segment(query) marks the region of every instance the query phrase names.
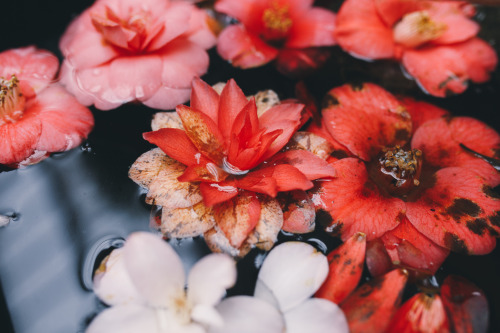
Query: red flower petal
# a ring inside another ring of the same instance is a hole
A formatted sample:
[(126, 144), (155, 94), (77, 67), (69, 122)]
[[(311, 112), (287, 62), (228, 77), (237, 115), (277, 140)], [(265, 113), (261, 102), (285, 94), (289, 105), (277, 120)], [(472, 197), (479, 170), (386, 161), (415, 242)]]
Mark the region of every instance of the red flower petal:
[(236, 117), (231, 131), (233, 135), (230, 145), (227, 159), (231, 163), (242, 168), (247, 169), (252, 166), (247, 166), (247, 161), (254, 159), (254, 156), (248, 156), (246, 161), (243, 162), (244, 166), (239, 163), (235, 163), (236, 160), (241, 160), (239, 156), (242, 150), (249, 148), (257, 148), (255, 147), (249, 147), (249, 142), (251, 141), (252, 137), (258, 135), (258, 127), (259, 125), (257, 113), (257, 108), (254, 97), (245, 105), (241, 111)]
[(396, 52), (392, 29), (383, 21), (377, 10), (374, 0), (345, 0), (337, 15), (337, 26), (335, 32), (335, 36), (340, 46), (346, 51), (358, 57), (372, 59), (393, 58)]
[(422, 150), (425, 162), (437, 167), (452, 167), (454, 166), (466, 168), (485, 178), (490, 186), (497, 186), (500, 182), (500, 176), (496, 170), (489, 164), (481, 159), (474, 156), (460, 147), (460, 143), (477, 152), (486, 156), (498, 158), (498, 152), (500, 148), (500, 135), (494, 130), (483, 123), (475, 119), (466, 117), (458, 117), (450, 119), (438, 119), (427, 122), (420, 127), (415, 133), (412, 140), (412, 148), (417, 148)]
[[(314, 47), (298, 49), (281, 49), (275, 61), (275, 66), (278, 71), (291, 78), (301, 77), (305, 76), (323, 66), (330, 56), (331, 53), (329, 49)], [(301, 124), (305, 123), (303, 119)]]
[(244, 26), (240, 25), (231, 25), (222, 31), (219, 37), (217, 45), (217, 50), (220, 56), (226, 60), (230, 60), (233, 66), (246, 69), (263, 65), (271, 61), (277, 56), (278, 52), (276, 49), (268, 45), (256, 36), (246, 30)]
[(316, 217), (314, 205), (308, 196), (304, 191), (293, 191), (291, 192), (285, 192), (279, 195), (279, 198), (283, 213), (283, 225), (281, 229), (287, 232), (294, 233), (308, 233), (314, 231), (315, 225), (315, 217)]
[(366, 234), (358, 233), (352, 236), (343, 244), (328, 254), (329, 268), (329, 275), (315, 295), (315, 297), (327, 299), (334, 303), (339, 304), (355, 289), (359, 282), (363, 271), (366, 245)]
[(380, 238), (367, 242), (366, 251), (366, 264), (369, 271), (372, 276), (376, 277), (385, 274), (394, 268), (392, 260), (388, 254), (386, 248), (384, 244)]
[(233, 199), (217, 206), (214, 209), (214, 216), (217, 224), (233, 247), (238, 248), (240, 247), (258, 223), (260, 216), (261, 206), (259, 201), (255, 195), (246, 193), (242, 193)]
[(11, 165), (19, 163), (31, 156), (33, 153), (42, 131), (42, 125), (38, 117), (30, 116), (29, 113), (14, 123), (5, 123), (0, 125), (0, 164)]
[(353, 293), (342, 303), (341, 307), (347, 319), (351, 333), (381, 333), (385, 331), (397, 309), (401, 301), (404, 288), (407, 279), (407, 275), (406, 271), (398, 269), (390, 272), (380, 277), (374, 279), (364, 284)]
[(212, 182), (220, 182), (226, 179), (228, 175), (225, 171), (220, 168), (213, 163), (210, 162), (205, 164), (199, 164), (188, 166), (185, 171), (178, 179), (181, 182), (195, 182), (199, 181)]
[(334, 150), (331, 154), (332, 156), (343, 157), (353, 156), (347, 148), (340, 143), (336, 139), (335, 140), (327, 129), (323, 118), (319, 126), (312, 122), (307, 129), (307, 131), (317, 135), (325, 139), (333, 146)]
[(423, 293), (418, 293), (410, 299), (398, 310), (393, 319), (386, 332), (391, 333), (450, 333), (449, 324), (443, 304), (440, 297), (436, 295), (429, 296)]
[(491, 235), (490, 228), (496, 228), (497, 232), (500, 231), (495, 212), (500, 210), (500, 199), (491, 197), (486, 194), (483, 179), (472, 172), (463, 168), (451, 167), (437, 171), (435, 175), (435, 182), (432, 187), (425, 190), (417, 201), (406, 203), (407, 210), (406, 214), (410, 222), (421, 232), (437, 244), (456, 252), (474, 254), (485, 254), (494, 249), (496, 241)]
[(399, 100), (411, 115), (413, 133), (423, 124), (427, 121), (443, 117), (444, 116), (448, 116), (449, 112), (434, 105), (426, 102), (414, 100), (414, 99), (409, 97), (406, 97)]
[(94, 125), (94, 119), (90, 110), (83, 106), (71, 95), (63, 88), (59, 84), (54, 84), (44, 90), (34, 99), (29, 102), (25, 111), (25, 115), (30, 113), (37, 117), (42, 122), (42, 132), (35, 149), (42, 151), (54, 152), (65, 151), (77, 147), (87, 137)]
[(271, 164), (287, 164), (296, 168), (308, 178), (306, 179), (313, 180), (323, 178), (335, 177), (336, 173), (334, 168), (329, 164), (312, 153), (305, 150), (291, 150), (277, 154), (267, 162)]
[(374, 0), (376, 7), (378, 13), (387, 25), (388, 27), (392, 27), (396, 23), (405, 15), (411, 12), (419, 10), (419, 0), (407, 0), (403, 1), (399, 0)]
[(272, 197), (276, 197), (278, 191), (276, 179), (272, 177), (274, 170), (272, 167), (250, 172), (240, 179), (236, 180), (236, 186), (239, 188), (254, 192), (263, 193), (268, 195)]
[[(271, 132), (264, 133), (265, 130), (262, 130), (256, 135), (251, 138), (250, 142), (247, 143), (249, 147), (247, 147), (242, 150), (238, 150), (237, 154), (235, 153), (236, 149), (230, 152), (231, 154), (230, 159), (228, 156), (228, 162), (242, 170), (250, 170), (264, 161), (263, 155), (267, 152), (273, 143), (283, 132), (280, 128)], [(239, 145), (239, 141), (238, 138), (233, 138), (234, 143), (232, 147)]]
[(326, 230), (333, 233), (341, 233), (343, 241), (347, 239), (357, 232), (364, 232), (367, 236), (367, 241), (381, 236), (387, 231), (395, 228), (400, 222), (405, 210), (405, 203), (398, 198), (384, 197), (379, 191), (376, 185), (370, 180), (364, 162), (354, 158), (345, 158), (332, 163), (337, 172), (337, 177), (330, 180), (320, 182), (319, 188), (312, 194), (312, 199), (317, 209), (326, 211), (329, 224)]
[(472, 81), (480, 83), (488, 81), (490, 78), (490, 73), (496, 68), (498, 61), (497, 55), (494, 49), (486, 42), (478, 38), (473, 38), (465, 42), (455, 45), (455, 50), (460, 53), (461, 57), (467, 62), (467, 75)]
[(296, 190), (307, 190), (313, 187), (313, 183), (299, 170), (295, 167), (290, 165), (285, 164), (281, 164), (265, 169), (274, 169), (272, 176), (276, 181), (277, 185), (277, 190), (280, 192)]
[(218, 123), (220, 131), (228, 143), (231, 138), (231, 131), (233, 127), (233, 124), (236, 118), (248, 101), (242, 91), (233, 79), (230, 79), (225, 86), (220, 95), (219, 107), (218, 116)]
[(219, 96), (215, 90), (210, 86), (202, 80), (198, 78), (194, 78), (192, 85), (192, 89), (190, 101), (190, 104), (193, 109), (200, 110), (212, 119), (216, 124), (218, 123), (219, 101)]
[(351, 85), (346, 85), (330, 90), (327, 97), (330, 102), (322, 111), (326, 128), (335, 139), (350, 150), (354, 154), (364, 160), (369, 160), (380, 152), (381, 147), (388, 146), (393, 146), (397, 144), (404, 145), (409, 138), (411, 131), (411, 120), (407, 111), (395, 97), (377, 85), (366, 83), (359, 87), (355, 87)]
[(231, 184), (233, 183), (227, 183), (223, 182), (219, 183), (212, 183), (202, 182), (200, 185), (200, 189), (203, 197), (203, 201), (206, 206), (211, 207), (217, 204), (222, 203), (235, 197), (238, 193), (238, 189)]
[(312, 8), (304, 12), (303, 12), (293, 21), (285, 46), (289, 48), (304, 48), (314, 46), (328, 46), (335, 45), (336, 41), (334, 37), (335, 23), (335, 14), (328, 10), (321, 8)]
[(458, 276), (449, 276), (445, 279), (441, 289), (441, 295), (444, 305), (449, 316), (452, 332), (462, 333), (487, 332), (489, 321), (489, 315), (488, 302), (483, 291), (470, 282)]
[(156, 145), (164, 151), (170, 157), (188, 166), (200, 164), (203, 165), (211, 161), (201, 154), (190, 140), (184, 130), (171, 128), (163, 128), (157, 131), (149, 132), (143, 134), (144, 139), (151, 143)]

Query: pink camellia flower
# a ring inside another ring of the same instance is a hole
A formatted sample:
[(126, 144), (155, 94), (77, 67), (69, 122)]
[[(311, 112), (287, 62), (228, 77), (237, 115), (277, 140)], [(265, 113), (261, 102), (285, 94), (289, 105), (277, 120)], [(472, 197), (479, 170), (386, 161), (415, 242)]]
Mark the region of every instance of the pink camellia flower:
[(484, 41), (476, 37), (480, 26), (469, 18), (475, 14), (474, 7), (462, 1), (381, 0), (347, 0), (343, 4), (338, 14), (337, 20), (336, 37), (340, 46), (355, 56), (367, 59), (395, 59), (401, 62), (408, 73), (416, 79), (420, 86), (432, 95), (442, 97), (450, 93), (462, 93), (467, 87), (467, 80), (480, 83), (489, 80), (489, 74), (496, 66), (498, 60), (494, 49)]
[(323, 110), (323, 133), (338, 149), (337, 158), (331, 157), (330, 162), (337, 172), (337, 177), (323, 182), (311, 194), (313, 201), (321, 212), (328, 231), (340, 234), (344, 240), (357, 232), (365, 232), (368, 242), (367, 265), (374, 274), (382, 273), (390, 269), (393, 263), (428, 273), (434, 273), (446, 257), (449, 250), (466, 254), (486, 254), (494, 249), (500, 229), (500, 202), (491, 189), (500, 183), (500, 175), (491, 165), (461, 148), (460, 143), (487, 157), (499, 157), (500, 135), (480, 121), (466, 117), (451, 117), (446, 111), (429, 104), (408, 99), (400, 101), (379, 86), (367, 83), (360, 86), (345, 85), (331, 90), (328, 94), (326, 106)]
[(240, 22), (235, 25), (231, 25), (222, 31), (219, 37), (217, 48), (220, 55), (237, 67), (246, 68), (261, 66), (277, 58), (279, 62), (288, 62), (285, 67), (294, 67), (292, 61), (308, 63), (315, 57), (314, 50), (299, 52), (303, 49), (314, 47), (335, 45), (334, 31), (335, 27), (335, 14), (325, 9), (312, 7), (313, 0), (218, 0), (215, 5), (216, 10), (235, 18)]
[(115, 108), (123, 103), (137, 100), (152, 108), (169, 109), (188, 100), (192, 78), (204, 74), (208, 68), (209, 58), (205, 50), (213, 46), (216, 39), (209, 27), (209, 18), (206, 13), (189, 2), (164, 0), (99, 0), (76, 19), (69, 27), (60, 42), (60, 48), (65, 58), (62, 68), (61, 80), (80, 102), (86, 105), (94, 104), (98, 109), (107, 110)]
[(59, 66), (57, 58), (47, 51), (38, 50), (34, 47), (27, 47), (0, 52), (0, 164), (14, 167), (36, 163), (43, 159), (53, 152), (60, 152), (75, 148), (89, 134), (94, 124), (93, 114), (83, 106), (60, 85), (52, 82)]

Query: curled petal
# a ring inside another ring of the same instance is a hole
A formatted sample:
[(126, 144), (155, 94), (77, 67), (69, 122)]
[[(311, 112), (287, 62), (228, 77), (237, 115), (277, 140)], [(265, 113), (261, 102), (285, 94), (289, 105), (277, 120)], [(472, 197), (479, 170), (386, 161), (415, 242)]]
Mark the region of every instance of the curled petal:
[(209, 248), (212, 252), (219, 253), (225, 253), (230, 255), (235, 258), (243, 258), (252, 248), (245, 243), (240, 248), (236, 248), (231, 245), (228, 240), (220, 229), (216, 226), (208, 231), (204, 234), (204, 238)]
[(394, 266), (385, 246), (381, 239), (377, 238), (367, 243), (366, 250), (366, 265), (371, 275), (375, 277), (382, 275), (387, 273), (394, 268)]
[(162, 209), (161, 224), (160, 229), (163, 235), (170, 238), (182, 238), (199, 236), (214, 227), (215, 223), (215, 218), (214, 220), (212, 209), (204, 205), (202, 201), (190, 207), (182, 208), (171, 208), (163, 207)]
[(131, 179), (138, 184), (143, 187), (149, 187), (150, 183), (156, 178), (165, 165), (177, 163), (173, 159), (169, 158), (160, 148), (155, 148), (143, 154), (132, 164), (129, 170), (128, 174)]
[(312, 295), (322, 284), (328, 273), (328, 265), (326, 257), (309, 244), (297, 242), (286, 242), (275, 247), (266, 258), (260, 270), (254, 295), (258, 298), (265, 300), (275, 300), (279, 309), (283, 312), (286, 312), (299, 304)]
[(253, 232), (251, 233), (246, 241), (246, 244), (268, 251), (272, 248), (277, 240), (278, 234), (283, 225), (283, 212), (277, 200), (271, 198), (265, 197), (260, 199), (261, 207), (261, 211), (259, 220)]
[(349, 327), (345, 316), (341, 309), (336, 304), (323, 299), (313, 298), (306, 301), (294, 308), (284, 313), (284, 315), (286, 326), (286, 333), (316, 332), (317, 333), (349, 333)]
[(307, 233), (313, 231), (315, 227), (315, 219), (316, 217), (314, 205), (308, 196), (304, 191), (294, 191), (290, 192), (285, 192), (280, 194), (279, 198), (283, 211), (283, 218), (284, 220), (282, 229), (287, 232), (296, 233)]
[(242, 91), (233, 79), (230, 79), (224, 87), (220, 95), (219, 107), (218, 114), (218, 124), (220, 131), (227, 142), (231, 137), (231, 133), (233, 126), (234, 122), (238, 115), (248, 102), (243, 92)]
[(195, 78), (192, 83), (192, 89), (190, 101), (190, 104), (193, 109), (202, 111), (209, 117), (217, 124), (218, 122), (219, 98), (219, 94), (211, 87), (206, 83), (199, 78)]

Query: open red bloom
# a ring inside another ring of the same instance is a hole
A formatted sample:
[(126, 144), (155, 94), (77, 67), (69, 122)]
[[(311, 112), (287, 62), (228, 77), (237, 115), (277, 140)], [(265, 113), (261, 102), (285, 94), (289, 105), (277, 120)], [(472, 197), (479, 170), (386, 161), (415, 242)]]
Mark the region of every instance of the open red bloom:
[(190, 3), (183, 1), (157, 0), (99, 0), (71, 23), (60, 42), (60, 48), (65, 58), (62, 68), (61, 81), (85, 105), (95, 104), (98, 109), (107, 110), (115, 108), (124, 103), (137, 100), (152, 108), (169, 109), (188, 100), (192, 78), (204, 74), (208, 68), (209, 58), (205, 50), (215, 45), (215, 37), (210, 28), (207, 14)]
[(312, 0), (243, 0), (239, 1), (229, 0), (218, 0), (215, 6), (217, 10), (237, 19), (239, 23), (228, 27), (220, 34), (217, 47), (219, 54), (225, 59), (230, 61), (235, 67), (248, 68), (260, 66), (278, 58), (278, 66), (286, 70), (292, 70), (299, 66), (315, 66), (314, 62), (322, 56), (313, 49), (305, 50), (306, 48), (335, 45), (334, 33), (335, 25), (335, 14), (325, 9), (312, 6)]
[(27, 47), (0, 52), (0, 164), (8, 165), (14, 167), (36, 163), (43, 159), (53, 152), (60, 152), (75, 148), (89, 133), (93, 127), (94, 121), (92, 114), (88, 109), (80, 104), (61, 86), (52, 82), (58, 69), (58, 59), (48, 51), (38, 50), (33, 47)]
[(428, 104), (407, 99), (400, 101), (377, 85), (365, 84), (355, 87), (348, 85), (332, 89), (328, 94), (329, 105), (323, 109), (323, 133), (343, 154), (340, 159), (331, 157), (330, 162), (337, 172), (337, 178), (322, 182), (311, 195), (316, 207), (320, 210), (327, 225), (327, 231), (341, 234), (344, 240), (357, 232), (364, 232), (369, 240), (367, 262), (372, 272), (384, 272), (391, 267), (378, 255), (382, 252), (394, 263), (431, 273), (435, 272), (447, 255), (449, 250), (471, 254), (486, 254), (494, 248), (500, 227), (499, 217), (500, 200), (494, 197), (491, 187), (500, 184), (500, 176), (492, 166), (462, 149), (460, 143), (487, 156), (497, 156), (500, 145), (500, 136), (492, 129), (475, 119), (463, 117), (451, 118), (445, 111)]
[[(233, 80), (229, 81), (219, 95), (214, 89), (199, 79), (194, 79), (190, 106), (178, 105), (176, 117), (169, 113), (170, 122), (164, 128), (144, 134), (145, 139), (161, 148), (166, 155), (154, 150), (145, 154), (131, 167), (130, 178), (149, 189), (149, 202), (163, 207), (161, 223), (165, 233), (172, 237), (187, 237), (203, 233), (209, 244), (214, 243), (219, 248), (227, 247), (239, 250), (249, 240), (252, 246), (258, 241), (259, 245), (269, 250), (281, 228), (291, 232), (307, 232), (314, 228), (314, 208), (304, 191), (313, 187), (312, 180), (334, 176), (334, 169), (324, 160), (316, 156), (309, 138), (309, 147), (300, 148), (300, 134), (294, 137), (294, 146), (282, 151), (300, 126), (304, 105), (295, 102), (281, 103), (259, 113), (254, 97), (248, 100)], [(278, 198), (278, 192), (291, 192)]]
[(347, 0), (343, 4), (338, 14), (337, 20), (336, 37), (341, 47), (356, 56), (367, 59), (383, 59), (392, 58), (401, 61), (407, 72), (414, 77), (423, 89), (435, 96), (443, 97), (450, 93), (462, 93), (467, 87), (467, 80), (480, 83), (488, 80), (490, 72), (494, 70), (498, 60), (495, 51), (484, 41), (476, 37), (480, 26), (469, 18), (474, 15), (474, 8), (463, 1), (382, 0)]

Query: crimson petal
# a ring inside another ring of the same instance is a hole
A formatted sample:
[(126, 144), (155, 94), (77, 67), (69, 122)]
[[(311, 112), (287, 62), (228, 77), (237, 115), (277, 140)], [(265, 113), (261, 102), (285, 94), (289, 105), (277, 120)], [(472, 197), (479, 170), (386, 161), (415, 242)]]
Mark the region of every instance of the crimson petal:
[(222, 183), (213, 183), (202, 182), (200, 185), (200, 190), (203, 197), (203, 201), (206, 206), (211, 207), (217, 204), (227, 201), (238, 195), (238, 189), (230, 183), (220, 182)]
[(231, 131), (233, 127), (233, 124), (237, 116), (248, 102), (243, 92), (242, 91), (233, 79), (230, 79), (225, 86), (220, 95), (219, 109), (218, 114), (218, 123), (220, 131), (227, 142), (231, 137)]
[(329, 164), (312, 153), (305, 150), (290, 150), (285, 152), (277, 154), (269, 161), (270, 165), (274, 163), (279, 164), (287, 164), (296, 168), (304, 174), (309, 180), (313, 180), (321, 178), (326, 178), (335, 177), (336, 173), (334, 168)]
[(217, 124), (218, 122), (219, 96), (215, 90), (201, 79), (194, 77), (192, 84), (192, 90), (191, 94), (190, 105), (193, 109), (200, 110), (208, 116)]

